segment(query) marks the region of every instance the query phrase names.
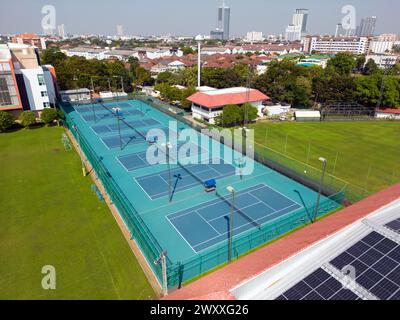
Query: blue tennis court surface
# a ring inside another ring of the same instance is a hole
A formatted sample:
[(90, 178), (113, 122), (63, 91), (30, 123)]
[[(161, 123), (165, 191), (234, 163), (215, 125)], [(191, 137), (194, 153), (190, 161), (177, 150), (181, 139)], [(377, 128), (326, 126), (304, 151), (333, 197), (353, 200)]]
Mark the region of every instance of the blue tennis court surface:
[[(228, 239), (229, 231), (229, 218), (231, 207), (229, 197), (225, 197), (224, 200), (219, 198), (167, 216), (167, 218), (175, 228), (195, 252), (199, 252), (223, 241)], [(239, 210), (234, 211), (234, 237), (255, 227), (255, 225), (260, 225), (301, 208), (299, 204), (264, 184), (260, 184), (255, 186), (241, 191), (237, 193), (235, 201), (235, 208)]]
[[(160, 123), (159, 121), (150, 118), (150, 119), (128, 121), (125, 121), (131, 126), (137, 128), (151, 126), (155, 125), (159, 125)], [(102, 125), (92, 126), (93, 131), (97, 134), (101, 134), (108, 133), (115, 131), (118, 131), (118, 124), (110, 124), (106, 125)], [(132, 130), (128, 125), (121, 121), (120, 125), (120, 129), (123, 130)]]
[[(145, 151), (143, 152), (137, 152), (117, 157), (118, 160), (127, 171), (132, 171), (137, 169), (147, 167), (152, 165), (147, 161), (147, 156), (146, 158), (147, 152)], [(197, 148), (193, 149), (198, 153), (193, 155), (189, 153), (192, 150), (188, 150), (186, 154), (186, 157), (192, 159), (197, 155), (203, 154), (203, 153), (207, 152), (206, 150), (201, 148), (196, 145), (192, 144), (192, 145)], [(172, 155), (175, 151), (176, 147), (171, 151)], [(155, 155), (156, 157), (157, 155), (157, 151)], [(164, 163), (162, 164), (165, 164), (165, 160)], [(163, 157), (166, 158), (166, 156)]]
[[(224, 163), (224, 161), (220, 159), (220, 164), (191, 164), (184, 166), (203, 182), (209, 179), (221, 179), (225, 177), (235, 175), (236, 169), (230, 164)], [(169, 175), (168, 170), (164, 170), (164, 171), (157, 173), (135, 178), (136, 181), (151, 199), (156, 199), (168, 195), (168, 179)], [(200, 181), (195, 178), (184, 169), (180, 167), (171, 170), (172, 181), (174, 186), (174, 193), (200, 184)], [(217, 159), (209, 161), (217, 162)]]
[[(113, 201), (150, 265), (155, 269), (153, 253), (167, 251), (170, 271), (183, 270), (181, 275), (168, 274), (171, 284), (179, 278), (183, 281), (189, 280), (225, 262), (227, 258), (228, 225), (231, 205), (227, 187), (231, 185), (236, 191), (233, 247), (234, 255), (238, 256), (307, 223), (317, 197), (315, 191), (255, 161), (242, 162), (254, 166), (249, 175), (240, 175), (241, 162), (235, 160), (244, 158), (242, 154), (199, 133), (187, 139), (185, 129), (191, 129), (188, 124), (176, 121), (168, 115), (142, 101), (133, 100), (81, 106), (68, 106), (66, 115), (71, 132), (81, 139), (81, 147), (89, 160)], [(318, 218), (338, 208), (341, 204), (322, 195)], [(171, 187), (167, 168), (165, 147), (160, 147), (167, 141), (173, 144), (170, 153)], [(216, 179), (216, 191), (205, 193), (204, 182), (210, 179)], [(120, 107), (123, 120), (119, 122), (121, 133), (121, 142), (114, 107)], [(157, 157), (158, 163), (148, 160), (147, 155)], [(93, 108), (98, 121), (94, 122)], [(163, 135), (153, 129), (162, 130)], [(177, 162), (177, 149), (179, 153), (179, 162)], [(212, 160), (220, 160), (220, 165)], [(172, 192), (169, 198), (169, 186)]]

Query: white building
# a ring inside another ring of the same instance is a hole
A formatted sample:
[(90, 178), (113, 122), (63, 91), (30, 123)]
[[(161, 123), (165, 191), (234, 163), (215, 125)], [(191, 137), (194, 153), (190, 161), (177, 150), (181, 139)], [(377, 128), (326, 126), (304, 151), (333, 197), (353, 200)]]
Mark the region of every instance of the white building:
[(301, 40), (302, 34), (300, 25), (295, 25), (291, 24), (290, 26), (289, 24), (285, 31), (285, 39), (288, 41), (297, 41)]
[(48, 65), (43, 66), (39, 64), (38, 55), (38, 49), (27, 45), (15, 44), (10, 44), (7, 46), (12, 54), (12, 59), (14, 70), (23, 107), (24, 110), (40, 111), (55, 104), (56, 99), (55, 78), (55, 72), (53, 67)]
[(232, 104), (240, 106), (248, 102), (258, 109), (258, 117), (264, 117), (264, 108), (263, 102), (270, 98), (257, 90), (253, 89), (249, 89), (242, 87), (235, 87), (235, 88), (208, 90), (195, 93), (187, 99), (192, 102), (192, 118), (207, 122), (211, 124), (215, 124), (215, 118), (222, 114), (224, 106)]
[(370, 47), (370, 52), (373, 53), (379, 54), (380, 53), (384, 53), (391, 52), (398, 38), (396, 34), (382, 34), (382, 35), (375, 37), (371, 40)]
[(247, 34), (244, 40), (246, 42), (254, 43), (255, 42), (262, 42), (264, 40), (263, 33), (261, 32), (251, 31), (253, 32), (247, 32)]
[(399, 58), (399, 57), (394, 55), (376, 54), (371, 54), (366, 56), (366, 63), (371, 59), (375, 62), (378, 67), (382, 69), (393, 66), (396, 64)]
[(105, 59), (105, 55), (109, 50), (101, 48), (81, 47), (78, 47), (67, 50), (62, 50), (66, 55), (70, 57), (75, 56), (83, 57), (89, 60), (92, 59), (103, 60)]
[(377, 109), (375, 113), (375, 117), (378, 119), (385, 119), (396, 120), (400, 120), (400, 109), (398, 108), (387, 108), (383, 109)]
[(368, 52), (369, 48), (369, 38), (365, 37), (311, 37), (309, 45), (309, 52), (317, 51), (323, 53), (330, 53), (349, 52), (355, 54), (364, 54)]

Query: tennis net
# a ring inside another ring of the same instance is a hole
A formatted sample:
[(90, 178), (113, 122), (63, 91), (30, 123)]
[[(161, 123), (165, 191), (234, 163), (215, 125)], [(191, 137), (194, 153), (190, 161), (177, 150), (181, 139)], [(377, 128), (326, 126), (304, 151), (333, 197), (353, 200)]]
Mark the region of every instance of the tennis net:
[(217, 196), (231, 207), (233, 206), (234, 211), (238, 212), (241, 216), (242, 216), (250, 223), (254, 226), (258, 228), (261, 228), (261, 224), (256, 221), (247, 214), (240, 209), (233, 205), (232, 206), (232, 202), (227, 199), (218, 192), (218, 190), (217, 189), (216, 194)]
[[(126, 121), (121, 117), (120, 116), (120, 121), (133, 130), (138, 134), (145, 140), (147, 140), (147, 137), (143, 133), (138, 130), (128, 122)], [(118, 116), (116, 112), (113, 112), (113, 110), (109, 108), (107, 108), (104, 104), (100, 103), (99, 103), (104, 109), (108, 111), (116, 117)]]

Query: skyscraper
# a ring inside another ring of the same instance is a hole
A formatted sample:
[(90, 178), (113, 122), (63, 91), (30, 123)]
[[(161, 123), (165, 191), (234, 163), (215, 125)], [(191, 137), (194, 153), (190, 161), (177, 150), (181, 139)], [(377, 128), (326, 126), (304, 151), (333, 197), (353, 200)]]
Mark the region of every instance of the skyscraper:
[(59, 37), (64, 38), (66, 37), (65, 29), (65, 25), (63, 24), (62, 24), (58, 26), (58, 33)]
[(296, 26), (301, 26), (301, 31), (303, 34), (307, 33), (307, 29), (308, 13), (308, 9), (296, 9), (294, 14), (293, 15), (292, 24)]
[(361, 22), (358, 28), (358, 32), (357, 35), (365, 37), (372, 36), (374, 35), (376, 24), (376, 16), (373, 16), (369, 17), (361, 19)]
[(123, 36), (124, 34), (124, 29), (122, 25), (117, 25), (117, 35), (119, 36)]
[(224, 0), (222, 4), (218, 9), (218, 27), (214, 30), (210, 32), (211, 37), (212, 39), (225, 40), (229, 40), (230, 38), (230, 8), (226, 6)]
[(291, 41), (296, 41), (301, 40), (302, 35), (308, 34), (307, 33), (308, 11), (308, 9), (296, 9), (294, 14), (293, 15), (292, 20), (292, 24), (289, 24), (287, 28), (286, 29), (285, 34), (286, 40)]

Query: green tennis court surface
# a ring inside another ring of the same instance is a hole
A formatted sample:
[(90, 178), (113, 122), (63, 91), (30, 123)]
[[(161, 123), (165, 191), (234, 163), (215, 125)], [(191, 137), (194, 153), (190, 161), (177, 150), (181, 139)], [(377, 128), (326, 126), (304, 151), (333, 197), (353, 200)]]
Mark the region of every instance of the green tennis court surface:
[[(210, 139), (204, 146), (199, 138), (194, 145), (201, 147), (195, 157), (206, 154), (207, 158), (221, 161), (184, 164), (171, 155), (170, 175), (165, 161), (155, 165), (149, 164), (146, 155), (149, 146), (148, 131), (157, 128), (165, 132), (168, 138), (170, 122), (176, 120), (143, 102), (134, 100), (119, 103), (115, 102), (101, 105), (70, 106), (65, 107), (69, 126), (77, 125), (83, 150), (89, 157), (114, 202), (119, 209), (134, 238), (139, 244), (150, 265), (160, 279), (162, 271), (152, 263), (163, 250), (168, 252), (168, 280), (171, 287), (183, 281), (189, 280), (225, 262), (227, 258), (227, 225), (231, 202), (228, 186), (234, 187), (237, 198), (234, 216), (234, 256), (239, 256), (260, 245), (309, 222), (317, 196), (316, 192), (277, 172), (254, 161), (254, 170), (251, 175), (239, 176), (237, 163), (243, 156), (230, 148)], [(339, 203), (329, 198), (322, 197), (318, 217), (340, 207)], [(216, 179), (217, 187), (215, 192), (205, 192), (203, 182), (208, 179)], [(118, 133), (118, 120), (113, 110), (116, 106), (120, 107), (120, 111), (123, 115), (120, 124), (121, 138)], [(177, 136), (185, 129), (189, 128), (186, 124), (178, 123)], [(209, 150), (216, 144), (219, 150), (218, 158)], [(225, 155), (231, 155), (233, 164), (227, 160)], [(252, 163), (252, 159), (247, 159), (248, 163)], [(193, 155), (187, 155), (192, 160)]]

